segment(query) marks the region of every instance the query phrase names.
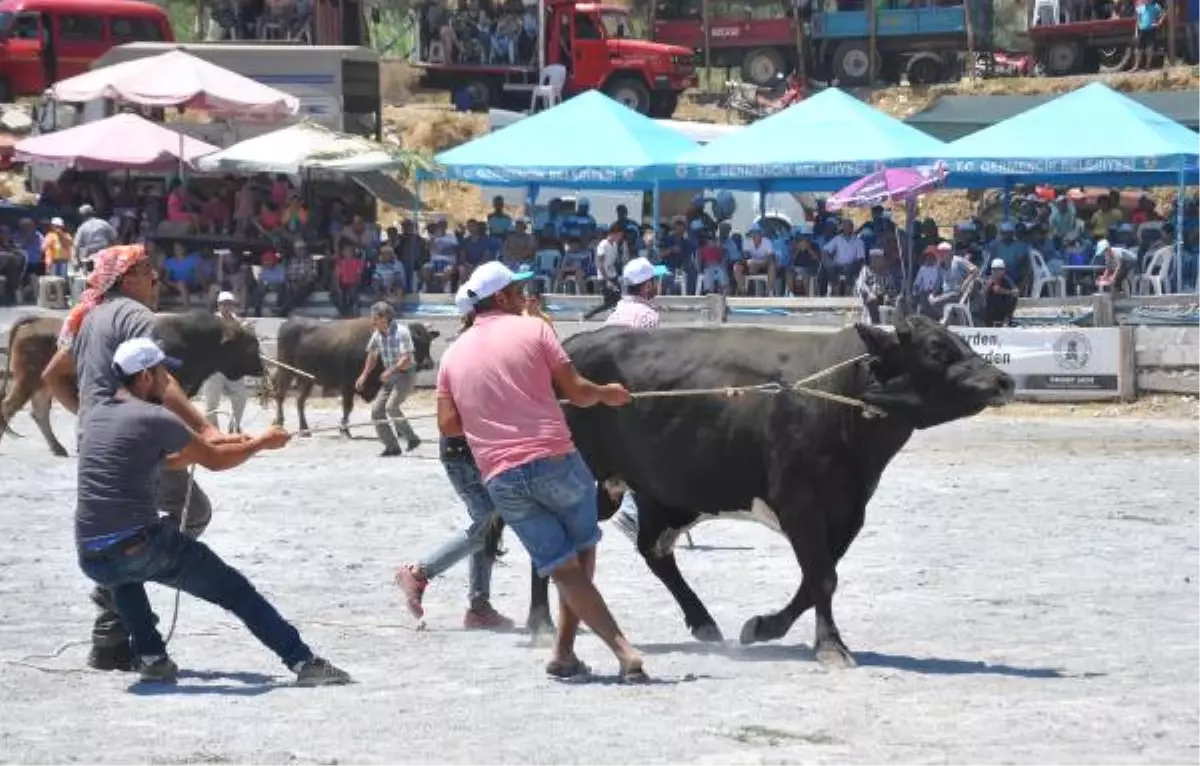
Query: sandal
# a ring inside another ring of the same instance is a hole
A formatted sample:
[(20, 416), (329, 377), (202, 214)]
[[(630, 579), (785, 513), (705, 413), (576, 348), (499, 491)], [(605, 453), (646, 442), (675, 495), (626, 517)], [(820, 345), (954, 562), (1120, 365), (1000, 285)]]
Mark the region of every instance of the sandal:
[(591, 672), (588, 666), (577, 658), (565, 661), (559, 660), (553, 660), (547, 663), (545, 667), (545, 672), (550, 676), (561, 679), (567, 679), (590, 675)]

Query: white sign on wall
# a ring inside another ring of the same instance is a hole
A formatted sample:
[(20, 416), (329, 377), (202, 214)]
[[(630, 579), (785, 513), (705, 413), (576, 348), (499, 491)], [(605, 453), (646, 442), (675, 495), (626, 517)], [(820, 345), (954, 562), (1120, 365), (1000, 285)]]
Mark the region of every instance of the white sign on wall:
[(1035, 394), (1039, 397), (1050, 398), (1075, 399), (1117, 397), (1120, 393), (1120, 332), (1118, 328), (989, 328), (951, 327), (981, 356), (1013, 377), (1019, 394)]

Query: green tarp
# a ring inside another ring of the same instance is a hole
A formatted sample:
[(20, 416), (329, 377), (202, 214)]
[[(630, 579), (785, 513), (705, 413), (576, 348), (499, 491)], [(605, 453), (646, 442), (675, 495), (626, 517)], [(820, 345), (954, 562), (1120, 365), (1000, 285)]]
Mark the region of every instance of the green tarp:
[[(1041, 95), (943, 96), (921, 111), (910, 116), (905, 122), (942, 141), (951, 142), (1048, 102), (1060, 94)], [(1194, 131), (1200, 130), (1200, 109), (1195, 91), (1171, 91), (1167, 92), (1125, 93), (1128, 97)], [(1081, 128), (1103, 130), (1103, 115), (1081, 116)]]

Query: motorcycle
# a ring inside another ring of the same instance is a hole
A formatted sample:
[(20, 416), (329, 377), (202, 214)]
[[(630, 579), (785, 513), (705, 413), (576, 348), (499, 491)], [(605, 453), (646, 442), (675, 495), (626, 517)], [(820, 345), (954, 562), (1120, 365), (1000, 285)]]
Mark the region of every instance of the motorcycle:
[(797, 74), (793, 73), (785, 78), (782, 74), (778, 75), (775, 82), (771, 85), (763, 87), (741, 81), (727, 81), (725, 84), (726, 92), (721, 102), (724, 108), (737, 114), (742, 121), (749, 123), (780, 111), (804, 99), (807, 94)]
[(977, 53), (975, 64), (975, 74), (981, 79), (989, 79), (999, 77), (1027, 77), (1035, 74), (1035, 62), (1032, 56), (1025, 54), (1019, 54), (1002, 51)]

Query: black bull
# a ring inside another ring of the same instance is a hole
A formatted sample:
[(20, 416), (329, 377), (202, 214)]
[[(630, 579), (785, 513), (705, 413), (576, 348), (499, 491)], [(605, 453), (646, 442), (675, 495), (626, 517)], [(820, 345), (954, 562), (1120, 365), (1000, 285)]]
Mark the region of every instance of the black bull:
[[(222, 319), (207, 311), (196, 310), (191, 312), (158, 316), (154, 332), (156, 339), (167, 354), (180, 360), (184, 365), (174, 374), (189, 397), (196, 395), (204, 381), (217, 371), (231, 378), (262, 375), (263, 371), (258, 340), (251, 325)], [(54, 454), (65, 457), (67, 453), (52, 431), (49, 419), (51, 395), (40, 377), (55, 353), (62, 319), (52, 317), (24, 316), (15, 321), (8, 331), (8, 376), (0, 390), (0, 437), (6, 432), (7, 423), (28, 402), (32, 402), (32, 416)]]
[[(345, 431), (354, 405), (355, 383), (365, 365), (367, 345), (373, 331), (373, 324), (369, 316), (330, 322), (300, 318), (288, 319), (280, 327), (277, 343), (277, 353), (281, 363), (314, 376), (310, 379), (281, 366), (277, 369), (273, 383), (276, 405), (276, 425), (284, 424), (283, 402), (293, 381), (297, 389), (296, 405), (300, 432), (309, 431), (304, 406), (314, 387), (338, 391), (342, 402), (343, 416), (341, 424)], [(418, 370), (433, 369), (431, 346), (440, 333), (422, 323), (414, 322), (408, 325), (414, 343), (414, 362)], [(374, 399), (381, 386), (381, 365), (376, 365), (359, 393), (366, 402)]]
[[(863, 325), (826, 335), (744, 328), (715, 329), (667, 328), (650, 331), (614, 327), (574, 336), (563, 344), (582, 375), (596, 382), (620, 382), (634, 392), (736, 387), (775, 383), (785, 386), (864, 354), (869, 357), (839, 369), (812, 386), (870, 404), (887, 414), (867, 419), (859, 408), (799, 393), (689, 396), (638, 400), (623, 408), (567, 408), (567, 419), (576, 445), (598, 480), (599, 518), (609, 519), (617, 507), (610, 490), (627, 487), (634, 492), (640, 513), (637, 546), (648, 566), (674, 596), (694, 637), (702, 641), (722, 640), (720, 629), (678, 568), (672, 548), (680, 535), (698, 522), (735, 514), (766, 524), (789, 539), (802, 571), (802, 581), (792, 600), (777, 613), (753, 617), (741, 628), (740, 641), (745, 644), (782, 638), (805, 610), (817, 608), (815, 654), (822, 663), (840, 666), (855, 664), (834, 623), (831, 601), (837, 584), (836, 566), (862, 527), (866, 507), (886, 466), (915, 431), (969, 416), (1012, 399), (1013, 380), (978, 356), (961, 338), (927, 319), (917, 317), (897, 320), (897, 332)], [(534, 576), (528, 625), (535, 630), (549, 620), (547, 582)]]

